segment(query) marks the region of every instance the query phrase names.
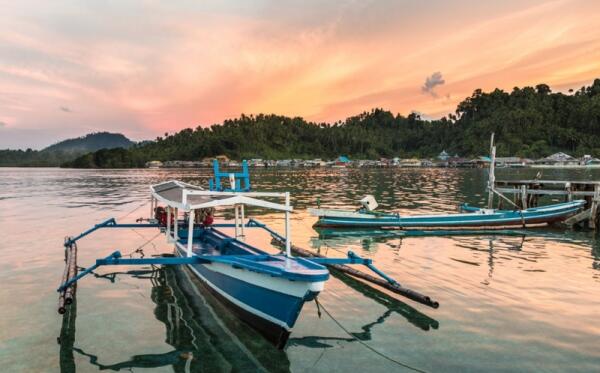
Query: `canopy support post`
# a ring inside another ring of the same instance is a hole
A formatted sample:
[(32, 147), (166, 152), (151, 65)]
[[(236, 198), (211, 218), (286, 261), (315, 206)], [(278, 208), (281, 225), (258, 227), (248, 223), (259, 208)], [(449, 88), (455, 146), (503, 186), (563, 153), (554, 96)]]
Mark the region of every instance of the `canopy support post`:
[(177, 241), (178, 241), (179, 237), (178, 236), (178, 208), (175, 208), (174, 211), (174, 240)]
[(245, 238), (244, 226), (246, 224), (244, 223), (245, 219), (245, 211), (244, 207), (246, 207), (242, 204), (241, 206), (240, 204), (241, 222), (240, 228), (241, 230), (241, 235), (240, 237), (243, 242)]
[(188, 223), (188, 231), (187, 252), (187, 257), (191, 257), (192, 255), (192, 251), (194, 222), (194, 210), (190, 210), (189, 212)]
[(154, 218), (154, 202), (155, 200), (153, 196), (151, 196), (150, 207), (150, 214), (149, 218), (152, 219)]
[(167, 219), (166, 230), (167, 242), (172, 242), (171, 231), (171, 207), (169, 206), (168, 205), (166, 209)]
[(286, 257), (291, 257), (291, 240), (290, 233), (291, 235), (290, 228), (290, 214), (289, 210), (290, 206), (290, 197), (289, 192), (285, 192), (285, 205), (286, 209), (285, 214), (285, 239)]
[(234, 207), (235, 214), (234, 214), (235, 232), (235, 238), (238, 239), (239, 237), (239, 205), (235, 204)]

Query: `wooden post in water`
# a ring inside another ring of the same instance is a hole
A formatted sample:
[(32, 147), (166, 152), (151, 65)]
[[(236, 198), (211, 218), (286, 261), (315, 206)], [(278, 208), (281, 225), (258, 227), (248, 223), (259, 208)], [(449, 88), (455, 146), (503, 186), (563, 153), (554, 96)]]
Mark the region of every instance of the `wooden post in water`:
[(594, 188), (594, 195), (592, 199), (591, 207), (591, 211), (589, 223), (589, 227), (593, 229), (597, 229), (598, 209), (598, 204), (600, 201), (600, 185), (595, 185)]
[[(530, 200), (530, 204), (528, 204), (532, 207), (538, 207), (538, 201), (539, 195), (537, 194), (532, 194)], [(533, 184), (529, 186), (531, 187), (529, 188), (535, 190), (540, 189), (540, 184)]]
[(526, 185), (522, 185), (521, 188), (521, 208), (523, 209), (527, 209), (527, 204), (528, 206), (527, 199), (528, 195), (527, 190), (528, 190)]

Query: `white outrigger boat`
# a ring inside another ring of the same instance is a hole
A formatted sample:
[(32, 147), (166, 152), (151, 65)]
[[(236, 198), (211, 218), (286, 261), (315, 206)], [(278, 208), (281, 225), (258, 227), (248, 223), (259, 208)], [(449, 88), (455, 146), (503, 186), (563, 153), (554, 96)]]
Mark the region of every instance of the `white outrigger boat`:
[[(291, 255), (290, 214), (292, 210), (289, 193), (251, 192), (247, 164), (243, 164), (243, 173), (222, 173), (215, 162), (215, 178), (210, 183), (210, 190), (178, 181), (168, 181), (151, 186), (151, 211), (155, 214), (148, 224), (119, 224), (112, 218), (73, 238), (68, 238), (65, 243), (66, 264), (62, 283), (59, 289), (59, 312), (64, 313), (75, 295), (76, 282), (99, 266), (110, 265), (184, 265), (197, 277), (204, 286), (239, 317), (279, 348), (284, 347), (305, 302), (315, 299), (323, 289), (330, 275), (326, 265), (363, 264), (369, 268), (400, 294), (427, 305), (437, 308), (438, 304), (427, 297), (405, 288), (373, 266), (370, 259), (363, 259), (349, 251), (348, 258), (303, 258)], [(174, 256), (151, 258), (125, 258), (117, 251), (81, 272), (77, 270), (77, 241), (87, 235), (100, 228), (140, 228), (144, 227), (159, 228), (165, 233), (168, 241), (175, 245)], [(285, 237), (281, 236), (262, 224), (251, 219), (245, 224), (245, 205), (279, 211), (285, 213)], [(284, 244), (284, 252), (273, 254), (245, 243), (245, 233), (252, 228), (265, 229)], [(213, 224), (214, 209), (233, 207), (235, 212), (234, 224)], [(235, 227), (235, 234), (232, 238), (218, 227)], [(229, 178), (231, 185), (229, 189), (221, 183), (221, 178)], [(266, 199), (284, 199), (283, 205)]]

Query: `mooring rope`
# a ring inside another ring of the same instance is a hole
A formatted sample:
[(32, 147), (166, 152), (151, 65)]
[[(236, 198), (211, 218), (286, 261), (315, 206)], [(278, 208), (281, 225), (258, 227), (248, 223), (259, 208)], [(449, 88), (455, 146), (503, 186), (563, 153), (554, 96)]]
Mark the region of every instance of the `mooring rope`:
[(319, 303), (320, 307), (342, 330), (352, 338), (368, 349), (374, 353), (387, 360), (398, 365), (413, 371), (423, 373), (428, 373), (423, 370), (409, 365), (401, 362), (391, 357), (390, 357), (383, 353), (372, 347), (362, 340), (357, 337), (349, 331), (336, 319), (334, 317), (327, 309), (324, 305)]
[(522, 210), (522, 207), (520, 207), (508, 198), (501, 193), (496, 190), (497, 189), (491, 188), (492, 192), (497, 194), (500, 197), (508, 202), (516, 208), (516, 209), (521, 210)]
[[(145, 255), (143, 249), (145, 246), (149, 244), (162, 234), (163, 233), (159, 231), (158, 233), (151, 238), (146, 241), (128, 254), (124, 254), (123, 256), (127, 256), (131, 257), (136, 253), (140, 253), (142, 259)], [(133, 231), (137, 234), (139, 232)]]
[(124, 215), (123, 215), (117, 218), (120, 220), (125, 218), (141, 208), (149, 204), (150, 202), (151, 201), (147, 201), (142, 204), (138, 206)]

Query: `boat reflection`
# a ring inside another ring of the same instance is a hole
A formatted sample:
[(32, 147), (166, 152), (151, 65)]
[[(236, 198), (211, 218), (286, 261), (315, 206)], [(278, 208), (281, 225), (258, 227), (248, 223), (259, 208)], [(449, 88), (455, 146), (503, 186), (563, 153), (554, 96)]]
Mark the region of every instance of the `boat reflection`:
[[(402, 316), (412, 325), (424, 331), (428, 331), (431, 329), (439, 329), (439, 322), (414, 308), (409, 305), (386, 293), (378, 290), (350, 276), (337, 271), (331, 267), (331, 273), (337, 278), (353, 289), (370, 299), (371, 299), (387, 308), (387, 312), (374, 323), (367, 324), (362, 327), (363, 332), (368, 332), (373, 325), (382, 323), (389, 315), (389, 313), (394, 312)], [(360, 335), (366, 336), (364, 333)], [(359, 334), (355, 334), (357, 337)]]
[(591, 255), (593, 259), (592, 268), (594, 268), (596, 270), (600, 270), (600, 245), (599, 247), (596, 243), (592, 248)]
[(59, 364), (61, 372), (76, 372), (76, 368), (74, 356), (74, 348), (77, 307), (77, 298), (75, 297), (71, 305), (67, 309), (67, 310), (63, 316), (63, 320), (59, 337), (57, 339), (60, 347), (59, 352)]
[(288, 341), (288, 347), (293, 346), (301, 346), (311, 348), (331, 348), (335, 346), (327, 342), (354, 342), (359, 341), (363, 342), (372, 340), (371, 330), (375, 325), (383, 324), (386, 319), (393, 314), (393, 310), (389, 309), (385, 311), (385, 313), (376, 320), (361, 327), (362, 332), (350, 332), (348, 337), (334, 337), (312, 336), (307, 336), (296, 338), (290, 338)]
[[(74, 352), (86, 357), (90, 364), (97, 366), (99, 370), (130, 370), (134, 368), (154, 368), (171, 366), (174, 372), (266, 371), (287, 372), (290, 364), (285, 352), (276, 349), (252, 329), (240, 321), (231, 314), (182, 268), (166, 267), (143, 273), (153, 283), (151, 298), (156, 305), (154, 316), (166, 326), (166, 343), (172, 346), (173, 350), (165, 353), (155, 354), (151, 353), (132, 356), (129, 360), (116, 363), (104, 363), (100, 357), (75, 346), (75, 322), (77, 309), (75, 302), (65, 314), (59, 340), (60, 346), (60, 372), (76, 372)], [(140, 271), (132, 271), (134, 276), (140, 276)], [(102, 277), (114, 278), (112, 275)]]
[[(375, 324), (382, 323), (390, 314), (394, 312), (402, 316), (412, 325), (424, 331), (439, 328), (439, 322), (387, 293), (374, 288), (351, 276), (336, 270), (332, 267), (330, 270), (331, 274), (350, 287), (368, 298), (373, 300), (387, 308), (386, 313), (375, 322), (366, 325), (362, 327), (364, 333), (352, 333), (359, 339), (364, 340), (370, 331), (370, 327)], [(320, 254), (323, 247), (329, 248), (337, 246), (346, 248), (358, 240), (362, 242), (365, 240), (364, 231), (354, 231), (345, 236), (340, 234), (341, 230), (332, 230), (336, 235), (332, 238), (321, 238), (312, 240), (312, 245), (316, 250)], [(374, 237), (380, 242), (385, 242), (388, 238), (383, 235), (383, 233), (389, 234), (390, 232), (378, 231), (382, 234)], [(401, 247), (401, 241), (396, 248)], [(359, 232), (363, 232), (363, 235), (357, 234)]]
[[(335, 343), (340, 342), (364, 342), (372, 340), (372, 336), (371, 332), (374, 327), (382, 324), (395, 312), (406, 318), (412, 325), (416, 326), (425, 331), (439, 328), (439, 322), (396, 299), (372, 288), (353, 278), (343, 273), (332, 271), (332, 274), (344, 282), (349, 286), (381, 304), (387, 308), (385, 312), (374, 321), (361, 326), (361, 332), (354, 332), (343, 330), (348, 333), (348, 337), (307, 336), (296, 338), (293, 337), (288, 340), (288, 347), (293, 346), (301, 346), (311, 348), (330, 348), (335, 346), (329, 342)], [(329, 317), (334, 317), (330, 314)]]
[[(379, 242), (387, 242), (391, 239), (395, 238), (399, 239), (413, 237), (447, 237), (470, 236), (512, 236), (521, 237), (534, 233), (523, 230), (427, 230), (423, 231), (415, 230), (395, 230), (365, 229), (360, 230), (340, 229), (323, 229), (315, 228), (319, 236), (312, 238), (311, 243), (316, 250), (322, 246), (337, 247), (341, 247), (356, 243), (357, 241), (366, 242), (378, 243)], [(374, 250), (369, 247), (369, 251)]]
[[(377, 252), (377, 247), (382, 244), (396, 252), (402, 247), (403, 239), (427, 237), (446, 237), (452, 240), (454, 245), (467, 250), (487, 253), (488, 277), (481, 282), (485, 285), (489, 285), (493, 277), (496, 258), (504, 256), (503, 259), (517, 258), (528, 261), (536, 261), (545, 257), (536, 250), (527, 250), (523, 248), (539, 248), (545, 246), (545, 242), (550, 241), (565, 243), (574, 243), (578, 246), (585, 245), (591, 248), (590, 259), (592, 260), (591, 267), (600, 271), (600, 247), (597, 243), (594, 232), (578, 231), (570, 231), (568, 236), (564, 234), (564, 230), (548, 228), (547, 229), (513, 230), (443, 230), (417, 231), (365, 229), (361, 230), (327, 229), (316, 229), (319, 235), (311, 238), (311, 246), (319, 252), (325, 252), (329, 249), (340, 250), (345, 250), (349, 247), (360, 247), (364, 250), (373, 253)], [(470, 265), (480, 265), (480, 262), (450, 257), (448, 259)]]
[[(59, 340), (60, 348), (60, 371), (64, 373), (76, 372), (75, 354), (85, 357), (88, 362), (99, 369), (116, 371), (143, 368), (171, 367), (176, 372), (261, 371), (278, 372), (288, 372), (291, 366), (285, 352), (276, 349), (252, 329), (232, 315), (183, 268), (156, 267), (151, 270), (138, 270), (112, 273), (96, 276), (114, 282), (117, 275), (128, 275), (152, 282), (151, 298), (156, 305), (155, 318), (166, 325), (166, 343), (174, 348), (166, 353), (150, 353), (131, 356), (130, 360), (114, 363), (105, 363), (100, 356), (75, 346), (75, 332), (77, 308), (76, 299), (64, 316)], [(311, 348), (329, 348), (340, 342), (348, 343), (372, 340), (371, 328), (384, 323), (393, 313), (400, 314), (413, 325), (425, 331), (439, 328), (439, 322), (391, 296), (376, 290), (360, 281), (343, 274), (333, 273), (339, 279), (365, 296), (386, 307), (385, 312), (375, 320), (362, 326), (359, 331), (350, 331), (348, 337), (307, 336), (289, 339), (287, 347), (300, 346)]]

